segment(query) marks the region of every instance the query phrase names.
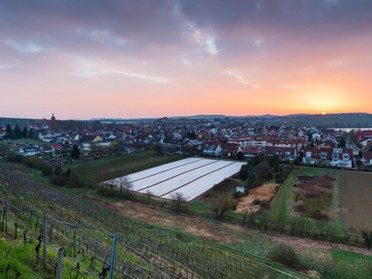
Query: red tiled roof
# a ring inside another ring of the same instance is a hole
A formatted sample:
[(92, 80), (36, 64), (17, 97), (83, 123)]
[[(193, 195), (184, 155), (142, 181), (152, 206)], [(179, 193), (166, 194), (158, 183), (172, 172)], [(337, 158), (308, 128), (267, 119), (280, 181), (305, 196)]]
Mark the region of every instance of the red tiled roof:
[(371, 160), (372, 158), (372, 152), (363, 152), (363, 155), (364, 159)]
[(244, 149), (244, 153), (247, 154), (259, 154), (260, 152), (260, 148), (259, 146), (255, 146), (247, 145)]
[(272, 146), (267, 146), (265, 149), (264, 153), (267, 154), (274, 154), (272, 155), (279, 154), (283, 154), (287, 152), (290, 152), (291, 155), (295, 154), (295, 149), (294, 147), (290, 147)]
[(321, 159), (321, 154), (322, 152), (326, 152), (327, 156), (326, 159), (328, 160), (332, 160), (332, 155), (333, 149), (329, 147), (315, 147), (307, 146), (305, 147), (304, 148), (304, 154), (302, 155), (306, 156), (306, 152), (312, 152), (311, 157), (315, 159)]
[(223, 153), (236, 153), (238, 150), (240, 146), (239, 144), (233, 143), (226, 143), (225, 145), (224, 143), (223, 149)]

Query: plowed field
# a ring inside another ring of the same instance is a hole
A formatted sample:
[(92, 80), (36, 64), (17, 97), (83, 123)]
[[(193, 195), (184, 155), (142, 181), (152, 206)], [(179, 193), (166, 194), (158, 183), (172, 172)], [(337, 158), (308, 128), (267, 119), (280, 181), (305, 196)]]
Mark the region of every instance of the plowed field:
[(342, 216), (345, 229), (351, 227), (360, 230), (372, 230), (372, 174), (368, 173), (348, 172), (340, 172), (340, 180)]

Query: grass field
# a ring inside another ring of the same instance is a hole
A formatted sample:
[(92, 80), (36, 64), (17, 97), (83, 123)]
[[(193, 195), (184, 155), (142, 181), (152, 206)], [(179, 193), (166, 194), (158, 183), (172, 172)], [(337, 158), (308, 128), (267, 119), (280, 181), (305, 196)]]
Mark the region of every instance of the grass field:
[(14, 139), (10, 142), (15, 143), (29, 144), (46, 145), (51, 145), (51, 143), (47, 142), (45, 142), (33, 139), (28, 139), (24, 138), (26, 139)]
[(331, 252), (332, 259), (334, 263), (334, 269), (338, 270), (333, 272), (333, 278), (348, 278), (367, 279), (371, 278), (372, 266), (372, 257), (363, 255), (334, 248)]
[(340, 172), (340, 182), (342, 214), (343, 223), (345, 228), (351, 227), (357, 230), (372, 230), (372, 174), (368, 173), (350, 172)]
[(79, 161), (72, 164), (64, 167), (65, 170), (71, 168), (72, 170), (82, 174), (92, 176), (97, 181), (103, 181), (111, 179), (146, 169), (163, 164), (171, 162), (177, 160), (181, 158), (180, 156), (170, 156), (160, 155), (154, 151), (145, 151), (141, 152), (136, 152), (129, 155), (113, 156), (87, 162), (83, 162)]

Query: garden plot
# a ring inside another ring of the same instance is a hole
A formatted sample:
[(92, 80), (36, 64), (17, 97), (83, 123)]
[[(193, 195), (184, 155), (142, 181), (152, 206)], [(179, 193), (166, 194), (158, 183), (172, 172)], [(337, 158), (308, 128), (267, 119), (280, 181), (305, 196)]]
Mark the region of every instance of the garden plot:
[[(199, 196), (211, 188), (225, 179), (233, 175), (239, 171), (244, 162), (239, 162), (219, 160), (192, 158), (186, 159), (167, 164), (129, 175), (124, 178), (133, 185), (132, 190), (141, 193), (146, 193), (151, 192), (152, 195), (168, 199), (172, 199), (172, 194), (177, 192), (183, 194), (186, 200), (189, 201)], [(118, 185), (123, 177), (115, 179), (105, 183)]]

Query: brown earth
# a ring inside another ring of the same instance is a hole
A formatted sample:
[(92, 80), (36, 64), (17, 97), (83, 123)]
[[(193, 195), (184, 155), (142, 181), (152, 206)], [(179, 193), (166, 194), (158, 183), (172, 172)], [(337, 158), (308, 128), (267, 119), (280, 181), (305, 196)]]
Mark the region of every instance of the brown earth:
[[(302, 249), (311, 250), (316, 249), (322, 253), (324, 253), (335, 247), (344, 250), (372, 256), (372, 251), (368, 251), (364, 249), (338, 244), (330, 244), (326, 242), (316, 241), (309, 239), (305, 239), (283, 235), (267, 234), (260, 231), (249, 229), (238, 225), (220, 222), (214, 222), (202, 219), (196, 216), (178, 214), (176, 215), (166, 210), (162, 210), (150, 205), (129, 201), (124, 201), (116, 202), (108, 207), (108, 203), (98, 198), (88, 195), (86, 197), (101, 205), (111, 209), (117, 210), (125, 215), (148, 223), (171, 228), (175, 228), (185, 232), (224, 244), (238, 243), (240, 238), (244, 239), (248, 238), (254, 240), (261, 237), (275, 244), (281, 243), (286, 244), (300, 250)], [(254, 245), (261, 245), (259, 244), (251, 244)]]
[(299, 215), (308, 217), (316, 220), (320, 220), (327, 221), (333, 218), (337, 217), (337, 213), (332, 211), (332, 207), (333, 195), (335, 184), (335, 180), (333, 177), (326, 175), (321, 175), (319, 176), (298, 176), (296, 183), (295, 183), (297, 187), (293, 188), (294, 207), (294, 211)]
[(218, 225), (204, 221), (195, 216), (184, 215), (178, 214), (179, 215), (170, 214), (169, 212), (150, 207), (143, 204), (126, 201), (124, 202), (117, 202), (113, 205), (119, 210), (125, 214), (148, 223), (157, 224), (161, 226), (178, 229), (191, 234), (203, 237), (204, 238), (222, 243), (231, 243), (233, 242), (231, 238), (225, 235), (224, 226)]
[(116, 212), (118, 212), (118, 209), (114, 206), (106, 201), (104, 201), (98, 198), (93, 196), (86, 193), (85, 194), (84, 192), (83, 197), (89, 199), (93, 201), (97, 204), (108, 209), (110, 209)]
[(368, 173), (352, 172), (345, 172), (340, 172), (340, 182), (341, 204), (342, 217), (345, 228), (353, 228), (357, 230), (372, 230), (372, 174)]
[(312, 250), (318, 250), (329, 251), (334, 248), (356, 253), (362, 254), (368, 256), (372, 256), (372, 251), (367, 250), (363, 248), (349, 246), (337, 243), (332, 243), (326, 242), (316, 241), (309, 239), (290, 236), (280, 235), (273, 235), (268, 238), (273, 241), (277, 243), (284, 244), (290, 246), (294, 248), (302, 249), (304, 248)]
[[(237, 207), (235, 211), (238, 213), (251, 213), (259, 211), (261, 208), (261, 204), (259, 203), (264, 202), (269, 203), (272, 199), (276, 192), (278, 188), (278, 184), (270, 183), (261, 186), (253, 189), (249, 191), (249, 195), (245, 197), (242, 197), (239, 201)], [(262, 201), (258, 203), (257, 204), (257, 200)]]

